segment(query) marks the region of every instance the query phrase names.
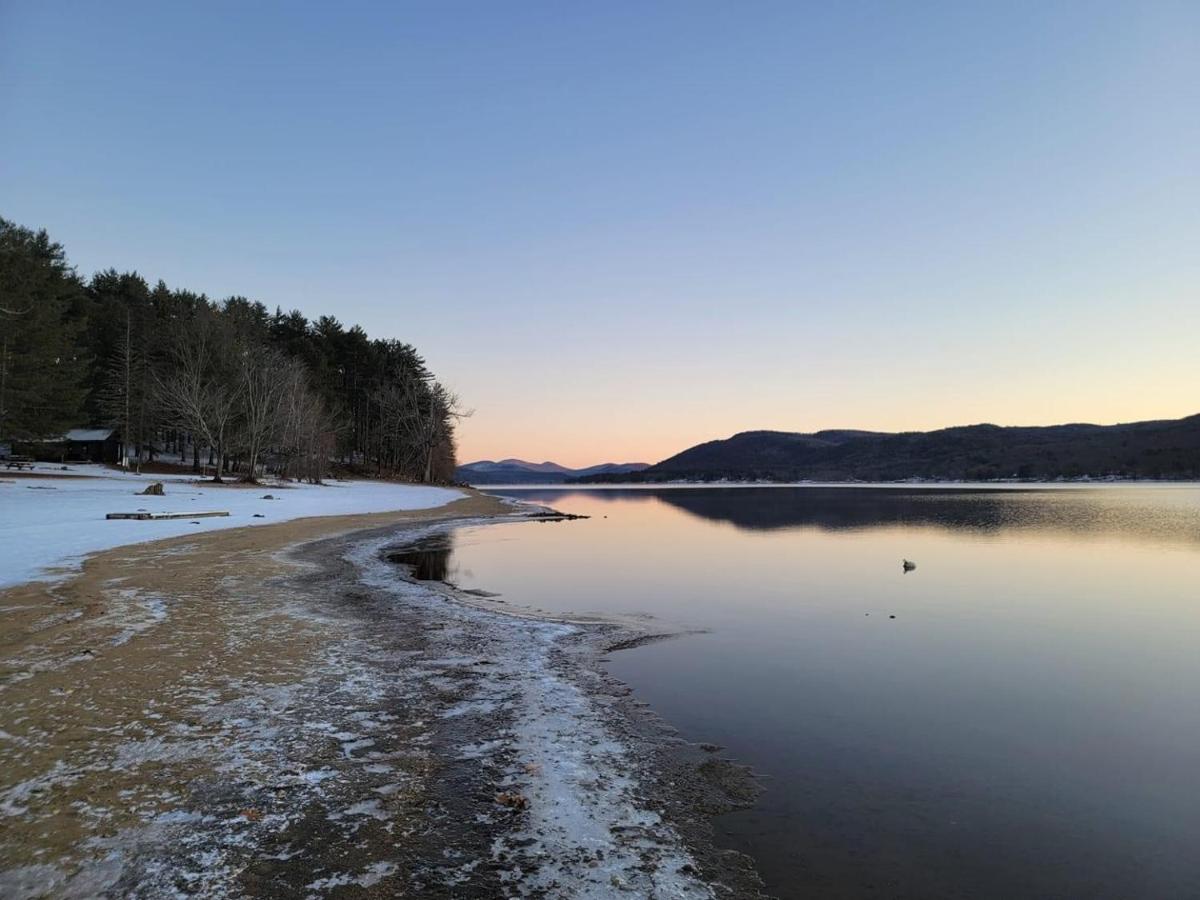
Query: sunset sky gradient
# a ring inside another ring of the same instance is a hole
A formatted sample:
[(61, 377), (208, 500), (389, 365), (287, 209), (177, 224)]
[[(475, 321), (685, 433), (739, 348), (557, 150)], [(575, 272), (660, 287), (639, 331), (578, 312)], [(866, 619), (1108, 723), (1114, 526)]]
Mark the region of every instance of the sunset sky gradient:
[(514, 456), (572, 464), (659, 459), (694, 443), (748, 429), (921, 429), (964, 423), (1114, 422), (1200, 413), (1200, 5), (1194, 2), (932, 3), (667, 3), (21, 4), (0, 0), (0, 216), (52, 232), (84, 275), (109, 264), (217, 297), (233, 294), (363, 325), (371, 335), (412, 341), (476, 414), (461, 426), (461, 460)]

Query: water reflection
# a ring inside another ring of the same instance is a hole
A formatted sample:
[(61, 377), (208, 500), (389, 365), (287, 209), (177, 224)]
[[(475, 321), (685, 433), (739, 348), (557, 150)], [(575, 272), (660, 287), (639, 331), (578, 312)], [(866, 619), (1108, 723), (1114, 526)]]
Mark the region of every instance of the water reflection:
[[(618, 489), (588, 491), (587, 501), (596, 504), (662, 503), (706, 520), (728, 523), (740, 529), (759, 531), (811, 527), (825, 530), (862, 529), (896, 526), (929, 527), (986, 533), (1010, 529), (1063, 532), (1091, 536), (1110, 535), (1200, 544), (1200, 503), (1195, 490), (1174, 485), (1138, 486), (1091, 488), (1002, 487), (938, 488), (910, 487), (817, 487)], [(582, 490), (513, 491), (511, 495), (550, 505), (581, 496)]]
[(388, 552), (386, 557), (389, 562), (408, 567), (412, 577), (424, 581), (447, 581), (450, 570), (450, 560), (453, 549), (453, 533), (436, 535), (411, 546)]
[[(759, 806), (721, 821), (719, 831), (727, 845), (755, 856), (773, 894), (783, 897), (1192, 898), (1200, 881), (1200, 799), (1195, 773), (1200, 770), (1200, 653), (1200, 486), (1065, 489), (905, 488), (550, 490), (509, 492), (592, 518), (544, 529), (518, 524), (461, 529), (450, 564), (455, 582), (551, 610), (646, 613), (709, 633), (614, 655), (611, 669), (685, 735), (720, 744), (770, 778)], [(919, 564), (907, 577), (900, 567), (905, 557)]]

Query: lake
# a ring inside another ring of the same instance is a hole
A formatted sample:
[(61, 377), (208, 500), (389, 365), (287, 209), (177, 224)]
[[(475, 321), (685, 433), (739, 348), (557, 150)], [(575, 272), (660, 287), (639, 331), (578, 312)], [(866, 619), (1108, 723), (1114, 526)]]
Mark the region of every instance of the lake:
[(718, 820), (720, 843), (754, 856), (771, 892), (781, 897), (1183, 898), (1200, 896), (1200, 486), (1117, 485), (1101, 487), (801, 487), (495, 491), (592, 518), (555, 524), (512, 523), (459, 529), (436, 572), (461, 587), (499, 592), (506, 601), (566, 612), (645, 613), (703, 632), (615, 654), (610, 669), (690, 740), (716, 742), (764, 776), (765, 792), (756, 807)]

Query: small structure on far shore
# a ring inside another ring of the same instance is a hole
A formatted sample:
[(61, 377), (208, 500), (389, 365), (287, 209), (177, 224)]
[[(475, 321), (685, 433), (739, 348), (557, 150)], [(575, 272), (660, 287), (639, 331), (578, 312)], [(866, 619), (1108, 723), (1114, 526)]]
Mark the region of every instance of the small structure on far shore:
[(76, 459), (94, 462), (115, 463), (119, 461), (121, 446), (119, 431), (111, 428), (97, 428), (95, 429), (72, 429), (64, 435), (63, 440), (66, 445), (67, 459)]
[(112, 428), (79, 428), (70, 430), (63, 435), (36, 440), (15, 442), (11, 449), (36, 459), (61, 463), (71, 461), (76, 462), (119, 463), (121, 448), (120, 431)]

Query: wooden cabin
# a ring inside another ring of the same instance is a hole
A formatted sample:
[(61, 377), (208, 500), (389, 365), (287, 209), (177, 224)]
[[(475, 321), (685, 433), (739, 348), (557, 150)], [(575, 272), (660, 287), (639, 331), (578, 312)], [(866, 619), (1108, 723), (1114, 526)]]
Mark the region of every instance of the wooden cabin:
[(106, 428), (93, 428), (91, 429), (72, 429), (63, 436), (61, 443), (64, 447), (64, 461), (82, 461), (106, 463), (119, 463), (121, 448), (120, 433), (116, 429)]

